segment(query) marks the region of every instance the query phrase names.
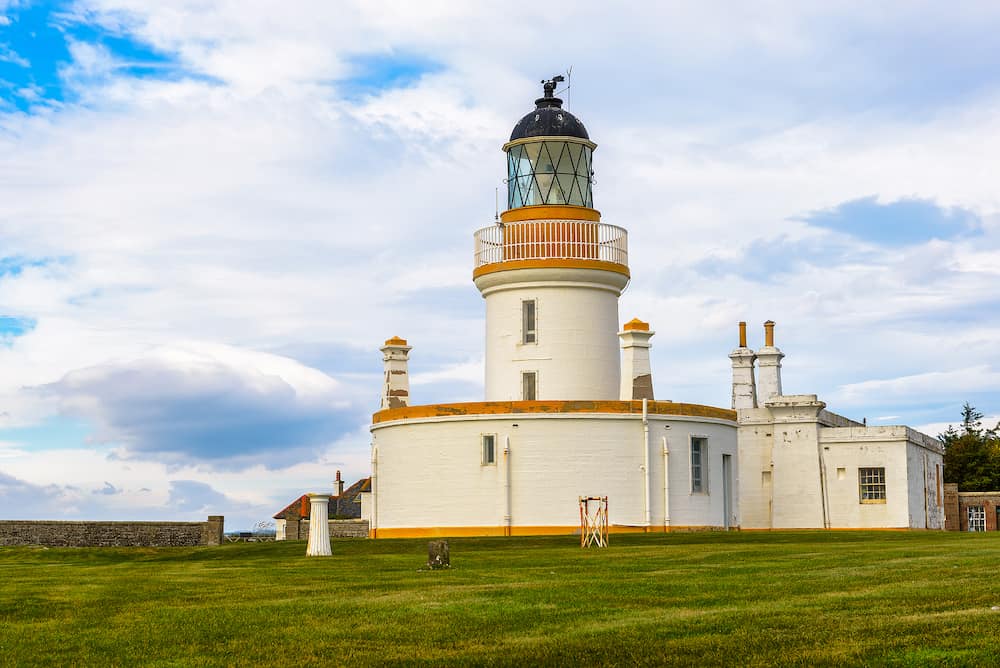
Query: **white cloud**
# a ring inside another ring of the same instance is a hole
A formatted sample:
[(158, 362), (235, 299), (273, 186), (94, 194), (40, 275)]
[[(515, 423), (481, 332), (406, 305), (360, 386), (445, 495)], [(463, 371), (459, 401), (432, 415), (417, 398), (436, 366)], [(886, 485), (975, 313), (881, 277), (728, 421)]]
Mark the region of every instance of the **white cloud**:
[(1000, 392), (1000, 373), (986, 364), (974, 367), (942, 371), (935, 371), (887, 379), (870, 380), (844, 385), (833, 395), (836, 399), (848, 405), (856, 406), (876, 400), (896, 399), (949, 393), (959, 396), (963, 393), (980, 392)]
[[(31, 66), (30, 61), (23, 57), (6, 45), (0, 43), (0, 62), (7, 62), (22, 67), (27, 68)], [(0, 26), (5, 25), (9, 25), (10, 21), (4, 17), (0, 15)]]
[(155, 349), (136, 359), (114, 361), (68, 373), (62, 380), (40, 387), (42, 395), (56, 397), (61, 413), (85, 418), (98, 426), (97, 441), (123, 446), (119, 456), (127, 458), (154, 458), (177, 466), (192, 460), (217, 468), (246, 467), (262, 460), (275, 468), (293, 462), (313, 458), (319, 449), (354, 429), (359, 417), (343, 387), (329, 376), (284, 357), (213, 344), (190, 344), (176, 347)]

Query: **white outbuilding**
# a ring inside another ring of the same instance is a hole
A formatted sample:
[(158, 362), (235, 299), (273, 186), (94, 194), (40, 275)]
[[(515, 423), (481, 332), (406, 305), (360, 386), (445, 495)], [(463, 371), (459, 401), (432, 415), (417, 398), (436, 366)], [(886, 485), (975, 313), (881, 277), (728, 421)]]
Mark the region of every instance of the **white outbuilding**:
[(783, 396), (780, 384), (781, 352), (773, 346), (773, 323), (769, 323), (767, 346), (755, 352), (746, 347), (745, 326), (741, 326), (741, 345), (733, 354), (733, 405), (727, 408), (654, 400), (649, 351), (654, 331), (636, 318), (620, 327), (618, 300), (629, 279), (627, 230), (606, 222), (592, 204), (592, 158), (596, 147), (580, 120), (562, 108), (551, 80), (533, 110), (518, 122), (503, 149), (507, 156), (508, 207), (496, 224), (476, 231), (473, 279), (486, 304), (485, 395), (483, 402), (416, 405), (411, 401), (407, 366), (411, 348), (406, 340), (394, 336), (381, 348), (385, 365), (381, 407), (372, 419), (371, 493), (363, 503), (372, 537), (554, 534), (580, 531), (580, 497), (606, 497), (610, 532), (750, 528), (849, 527), (938, 528), (942, 524), (940, 443), (906, 428), (866, 427), (825, 411), (815, 397)]

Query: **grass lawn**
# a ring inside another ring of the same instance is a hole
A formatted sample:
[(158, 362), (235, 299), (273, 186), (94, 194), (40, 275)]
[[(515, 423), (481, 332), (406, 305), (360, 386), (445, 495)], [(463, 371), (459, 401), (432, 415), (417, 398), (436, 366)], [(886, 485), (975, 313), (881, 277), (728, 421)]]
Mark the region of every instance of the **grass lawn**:
[(1000, 594), (1000, 533), (776, 532), (612, 536), (610, 548), (581, 550), (574, 537), (451, 539), (452, 570), (434, 572), (419, 570), (426, 561), (426, 540), (337, 540), (332, 558), (305, 558), (305, 543), (231, 544), (216, 548), (108, 549), (0, 548), (0, 665), (233, 665), (246, 664), (337, 665), (393, 662), (439, 664), (731, 664), (1000, 665)]

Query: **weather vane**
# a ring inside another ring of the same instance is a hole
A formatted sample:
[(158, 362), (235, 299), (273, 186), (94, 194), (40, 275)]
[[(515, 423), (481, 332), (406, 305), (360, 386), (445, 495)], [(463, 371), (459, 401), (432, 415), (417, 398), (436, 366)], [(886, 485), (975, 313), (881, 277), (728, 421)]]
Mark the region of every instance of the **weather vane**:
[(562, 75), (557, 75), (549, 80), (542, 80), (544, 94), (544, 98), (550, 98), (554, 97), (554, 92), (558, 83), (565, 81), (565, 77)]

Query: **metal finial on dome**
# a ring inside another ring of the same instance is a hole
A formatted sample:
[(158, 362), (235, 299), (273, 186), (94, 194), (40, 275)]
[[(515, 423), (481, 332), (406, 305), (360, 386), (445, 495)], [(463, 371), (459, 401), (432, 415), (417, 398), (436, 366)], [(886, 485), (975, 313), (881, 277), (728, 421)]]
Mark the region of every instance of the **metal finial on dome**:
[(561, 75), (557, 75), (548, 80), (542, 80), (543, 90), (543, 97), (536, 99), (536, 108), (541, 108), (550, 107), (561, 108), (562, 104), (562, 100), (554, 95), (557, 84), (565, 81), (565, 77)]
[(553, 98), (555, 89), (558, 83), (565, 81), (565, 77), (561, 75), (557, 75), (549, 80), (542, 80), (544, 95), (545, 98)]

